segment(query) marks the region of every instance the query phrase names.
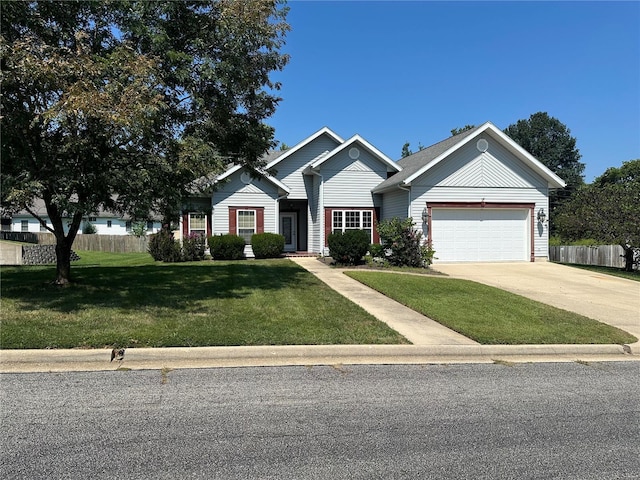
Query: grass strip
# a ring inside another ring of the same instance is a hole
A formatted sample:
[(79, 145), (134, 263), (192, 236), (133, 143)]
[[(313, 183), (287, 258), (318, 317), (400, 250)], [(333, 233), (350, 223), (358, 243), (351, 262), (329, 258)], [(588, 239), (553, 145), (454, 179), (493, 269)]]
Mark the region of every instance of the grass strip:
[(622, 344), (636, 342), (635, 337), (621, 330), (575, 313), (556, 308), (497, 288), (470, 281), (432, 276), (422, 276), (362, 271), (346, 271), (347, 275), (416, 311), (482, 344)]
[(305, 270), (286, 259), (227, 262), (210, 261), (173, 264), (156, 263), (146, 254), (107, 254), (99, 252), (78, 252), (82, 259), (71, 266), (74, 283), (65, 288), (53, 287), (54, 267), (27, 266), (2, 268), (2, 320), (0, 348), (99, 348), (113, 345), (131, 347), (203, 346), (311, 344), (392, 344), (409, 343), (401, 335), (325, 285)]
[(640, 270), (636, 270), (632, 272), (628, 272), (620, 268), (612, 267), (601, 266), (587, 265), (575, 264), (559, 263), (562, 265), (585, 270), (591, 271), (595, 273), (610, 275), (619, 277), (640, 282)]

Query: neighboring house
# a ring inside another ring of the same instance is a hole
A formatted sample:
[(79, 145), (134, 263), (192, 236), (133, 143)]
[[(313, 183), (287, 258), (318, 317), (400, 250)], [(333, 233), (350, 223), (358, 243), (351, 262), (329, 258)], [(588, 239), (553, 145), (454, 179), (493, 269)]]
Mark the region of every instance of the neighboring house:
[[(548, 190), (565, 186), (564, 182), (491, 123), (464, 132), (395, 162), (357, 134), (346, 141), (327, 128), (323, 128), (294, 147), (280, 152), (269, 152), (263, 174), (255, 177), (241, 166), (233, 166), (214, 180), (210, 195), (186, 199), (180, 230), (182, 236), (194, 233), (210, 235), (231, 233), (241, 235), (249, 242), (252, 234), (264, 232), (280, 233), (285, 236), (285, 250), (328, 255), (327, 238), (330, 232), (362, 228), (370, 233), (372, 244), (379, 241), (375, 227), (376, 222), (383, 219), (412, 217), (436, 251), (436, 261), (529, 261), (548, 257), (548, 229), (543, 217), (548, 215)], [(251, 256), (251, 249), (248, 245), (246, 253)]]
[[(96, 234), (107, 235), (127, 235), (132, 233), (133, 222), (126, 217), (117, 216), (112, 213), (101, 210), (94, 215), (83, 218), (78, 234), (82, 234), (84, 228), (87, 223), (91, 223), (96, 229)], [(17, 232), (46, 233), (51, 231), (40, 224), (40, 222), (25, 210), (15, 213), (10, 217), (6, 217), (2, 219), (2, 230)], [(46, 221), (48, 227), (53, 228), (52, 224), (46, 212), (46, 208), (43, 200), (37, 199), (34, 204), (33, 211)], [(146, 222), (147, 234), (157, 233), (161, 227), (161, 223), (160, 219), (154, 219)], [(68, 230), (68, 225), (72, 219), (64, 220), (65, 234)]]

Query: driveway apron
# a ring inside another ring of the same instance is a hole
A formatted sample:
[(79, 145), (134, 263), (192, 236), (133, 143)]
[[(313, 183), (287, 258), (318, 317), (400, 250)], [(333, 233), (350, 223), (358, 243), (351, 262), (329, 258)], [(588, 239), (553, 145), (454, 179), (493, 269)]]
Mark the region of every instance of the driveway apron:
[(628, 332), (640, 339), (640, 282), (597, 273), (573, 267), (547, 262), (523, 263), (477, 263), (439, 264), (433, 265), (433, 269), (455, 278), (466, 279), (493, 286), (560, 308), (577, 313), (616, 327)]

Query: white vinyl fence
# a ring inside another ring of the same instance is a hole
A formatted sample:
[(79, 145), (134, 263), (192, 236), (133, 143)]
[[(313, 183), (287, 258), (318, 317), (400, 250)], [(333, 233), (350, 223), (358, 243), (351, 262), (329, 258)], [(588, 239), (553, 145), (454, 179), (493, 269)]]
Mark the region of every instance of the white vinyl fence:
[(574, 264), (591, 265), (624, 268), (625, 264), (623, 254), (623, 248), (619, 245), (603, 245), (599, 246), (553, 246), (549, 247), (549, 259), (556, 262)]

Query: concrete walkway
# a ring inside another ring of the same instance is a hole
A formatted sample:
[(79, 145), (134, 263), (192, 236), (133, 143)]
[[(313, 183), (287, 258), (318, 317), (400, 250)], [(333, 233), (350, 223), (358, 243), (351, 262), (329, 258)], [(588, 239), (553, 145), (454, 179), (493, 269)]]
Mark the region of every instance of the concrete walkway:
[(296, 257), (290, 259), (307, 270), (336, 291), (361, 307), (379, 320), (385, 323), (405, 337), (414, 345), (478, 345), (476, 342), (412, 310), (345, 275), (343, 269), (330, 267), (316, 258), (310, 257)]
[[(122, 362), (110, 361), (110, 349), (20, 350), (0, 350), (0, 373), (50, 372), (193, 368), (310, 365), (330, 365), (340, 369), (343, 364), (438, 364), (461, 363), (500, 363), (506, 365), (522, 362), (567, 362), (640, 361), (640, 342), (630, 346), (616, 345), (481, 345), (391, 300), (344, 275), (343, 270), (330, 267), (315, 258), (294, 258), (293, 260), (333, 288), (406, 337), (414, 345), (304, 345), (288, 346), (133, 348), (127, 349)], [(566, 267), (543, 263), (523, 264), (438, 265), (434, 268), (450, 275), (491, 284), (559, 307), (578, 312), (624, 329), (640, 338), (638, 290), (637, 283), (587, 273), (595, 282), (595, 291), (589, 286), (587, 292), (581, 292), (585, 281), (582, 272), (565, 272)]]

